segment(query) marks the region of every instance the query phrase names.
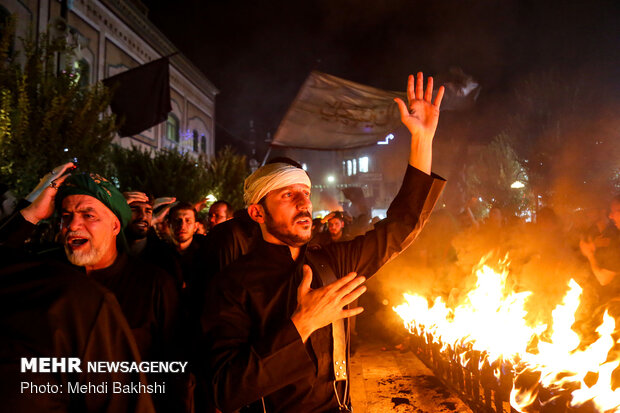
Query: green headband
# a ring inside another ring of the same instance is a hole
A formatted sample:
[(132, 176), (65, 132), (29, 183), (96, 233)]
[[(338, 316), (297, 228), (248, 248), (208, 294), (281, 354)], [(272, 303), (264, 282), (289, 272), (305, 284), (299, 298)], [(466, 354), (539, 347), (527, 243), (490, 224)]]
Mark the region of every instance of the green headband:
[(56, 199), (56, 210), (60, 211), (62, 202), (64, 198), (70, 195), (87, 195), (93, 197), (101, 202), (113, 212), (120, 221), (123, 230), (131, 219), (131, 210), (126, 200), (122, 194), (111, 182), (97, 174), (93, 173), (81, 173), (69, 176), (60, 187)]

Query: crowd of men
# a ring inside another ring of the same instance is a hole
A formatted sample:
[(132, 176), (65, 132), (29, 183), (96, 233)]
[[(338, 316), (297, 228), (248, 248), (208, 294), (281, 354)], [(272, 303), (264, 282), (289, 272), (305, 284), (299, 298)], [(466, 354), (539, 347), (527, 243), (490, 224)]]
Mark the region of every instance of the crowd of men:
[[(357, 228), (345, 211), (333, 211), (320, 222), (313, 222), (309, 175), (293, 160), (279, 158), (261, 167), (245, 180), (244, 195), (247, 208), (234, 214), (233, 208), (223, 200), (211, 204), (205, 223), (198, 219), (197, 205), (172, 198), (155, 199), (138, 190), (121, 193), (111, 182), (95, 173), (75, 171), (72, 163), (61, 165), (45, 176), (29, 197), (18, 204), (17, 211), (0, 221), (0, 327), (4, 344), (0, 348), (0, 372), (9, 383), (0, 389), (0, 400), (7, 411), (148, 412), (204, 412), (221, 411), (316, 412), (349, 411), (349, 318), (364, 311), (354, 303), (366, 290), (363, 282), (412, 243), (429, 217), (446, 181), (431, 173), (432, 143), (438, 120), (443, 86), (433, 99), (432, 77), (424, 90), (422, 74), (408, 78), (407, 103), (396, 98), (402, 121), (411, 133), (411, 152), (403, 183), (384, 220)], [(189, 360), (190, 369), (182, 373), (21, 373), (19, 359), (34, 357), (79, 357), (85, 365), (88, 361), (166, 361)], [(62, 385), (66, 391), (68, 383), (95, 384), (112, 381), (124, 383), (166, 383), (166, 393), (117, 394), (110, 392), (21, 394), (18, 384), (24, 381)], [(595, 241), (584, 240), (581, 247), (603, 285), (615, 278), (597, 257)], [(32, 248), (29, 242), (38, 227), (56, 217), (55, 241), (44, 248)], [(613, 218), (620, 229), (620, 199), (616, 202)]]
[[(397, 98), (402, 121), (411, 132), (412, 149), (403, 185), (384, 221), (362, 236), (345, 242), (342, 234), (344, 215), (336, 213), (328, 218), (332, 242), (312, 242), (311, 182), (305, 171), (293, 160), (278, 159), (260, 168), (246, 179), (244, 189), (247, 208), (232, 220), (233, 210), (226, 202), (215, 202), (209, 210), (207, 226), (199, 224), (195, 205), (171, 198), (155, 200), (139, 190), (122, 194), (110, 181), (95, 173), (75, 171), (72, 163), (61, 165), (45, 176), (30, 196), (0, 226), (2, 316), (0, 324), (7, 345), (1, 347), (2, 371), (12, 384), (3, 387), (0, 399), (9, 411), (154, 411), (166, 412), (251, 411), (340, 411), (349, 409), (347, 318), (360, 313), (363, 309), (346, 307), (366, 291), (362, 284), (386, 262), (409, 245), (422, 228), (445, 182), (431, 173), (432, 141), (437, 124), (443, 87), (433, 100), (432, 78), (424, 91), (422, 73), (408, 79), (408, 104)], [(161, 361), (190, 360), (191, 369), (182, 373), (111, 374), (99, 376), (80, 372), (20, 372), (20, 358), (67, 356), (87, 361)], [(70, 383), (94, 385), (113, 380), (121, 382), (166, 383), (166, 392), (123, 394), (111, 392), (22, 394), (17, 384), (24, 380), (67, 388)], [(56, 216), (55, 240), (43, 250), (30, 242), (39, 227)]]

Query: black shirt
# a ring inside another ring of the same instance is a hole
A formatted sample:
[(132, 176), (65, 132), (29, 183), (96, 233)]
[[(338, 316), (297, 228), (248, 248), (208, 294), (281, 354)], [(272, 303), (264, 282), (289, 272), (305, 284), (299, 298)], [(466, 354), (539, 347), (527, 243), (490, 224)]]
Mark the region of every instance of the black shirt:
[(333, 382), (331, 325), (314, 332), (305, 345), (290, 318), (297, 306), (297, 289), (302, 278), (302, 265), (309, 264), (313, 271), (312, 289), (321, 286), (322, 273), (331, 272), (334, 277), (342, 277), (353, 270), (369, 278), (383, 265), (411, 243), (426, 221), (445, 183), (441, 178), (429, 176), (409, 166), (400, 192), (388, 210), (388, 218), (376, 225), (375, 229), (348, 242), (333, 243), (323, 247), (304, 247), (296, 262), (292, 259), (289, 247), (271, 244), (261, 240), (255, 249), (232, 264), (213, 280), (203, 319), (205, 331), (205, 369), (212, 372), (216, 406), (226, 412), (251, 404), (262, 410), (261, 396), (269, 412), (296, 412), (337, 411), (338, 407)]
[[(86, 367), (88, 361), (140, 361), (138, 351), (130, 330), (115, 298), (111, 293), (70, 266), (57, 262), (24, 262), (6, 266), (7, 261), (3, 260), (4, 265), (0, 272), (0, 376), (4, 382), (0, 389), (0, 403), (2, 411), (13, 412), (108, 412), (112, 413), (131, 412), (155, 412), (149, 394), (115, 394), (111, 388), (113, 380), (127, 384), (146, 380), (143, 375), (136, 373), (89, 373)], [(82, 373), (20, 373), (20, 361), (21, 357), (77, 357), (81, 359)], [(32, 382), (39, 385), (43, 384), (62, 385), (63, 393), (20, 393), (20, 382)], [(84, 394), (67, 392), (67, 386), (69, 382), (83, 384), (108, 383), (108, 392), (101, 394), (90, 392)]]

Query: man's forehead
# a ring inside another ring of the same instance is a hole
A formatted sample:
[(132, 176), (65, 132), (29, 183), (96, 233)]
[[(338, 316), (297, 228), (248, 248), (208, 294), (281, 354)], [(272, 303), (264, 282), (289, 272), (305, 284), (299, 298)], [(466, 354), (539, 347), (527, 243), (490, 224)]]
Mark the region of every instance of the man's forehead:
[(271, 193), (277, 194), (289, 191), (310, 191), (310, 187), (304, 184), (298, 183), (294, 184), (283, 187), (269, 192), (269, 194), (273, 194)]
[(100, 210), (106, 210), (112, 213), (112, 211), (104, 204), (100, 201), (94, 197), (87, 195), (68, 195), (63, 199), (62, 204), (62, 209), (66, 211), (76, 211), (88, 209)]
[(192, 219), (195, 215), (194, 211), (193, 210), (185, 209), (181, 209), (174, 212), (174, 218), (183, 218), (188, 216), (188, 215), (192, 217)]
[(210, 207), (209, 212), (221, 212), (225, 210), (226, 209), (226, 205), (222, 204), (217, 204), (219, 205), (214, 205)]
[(135, 201), (129, 204), (130, 208), (136, 208), (153, 209), (152, 205), (148, 202), (145, 202)]

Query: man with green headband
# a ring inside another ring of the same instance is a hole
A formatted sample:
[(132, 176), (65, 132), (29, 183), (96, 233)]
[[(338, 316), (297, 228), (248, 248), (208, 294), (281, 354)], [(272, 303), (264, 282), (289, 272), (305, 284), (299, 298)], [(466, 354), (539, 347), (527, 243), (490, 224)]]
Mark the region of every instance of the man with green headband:
[[(112, 291), (118, 301), (136, 340), (142, 360), (180, 360), (180, 343), (178, 327), (178, 296), (174, 279), (163, 270), (147, 262), (127, 255), (123, 230), (131, 218), (131, 210), (123, 195), (111, 182), (94, 173), (86, 173), (62, 175), (63, 170), (42, 191), (30, 205), (20, 211), (23, 218), (31, 224), (37, 224), (40, 220), (48, 218), (56, 211), (60, 217), (60, 242), (70, 263), (83, 269), (87, 275)], [(157, 409), (164, 411), (185, 411), (185, 384), (177, 385), (170, 383), (166, 395), (153, 395)], [(150, 377), (150, 381), (169, 379), (160, 375)], [(177, 382), (180, 377), (174, 377), (172, 381)]]

